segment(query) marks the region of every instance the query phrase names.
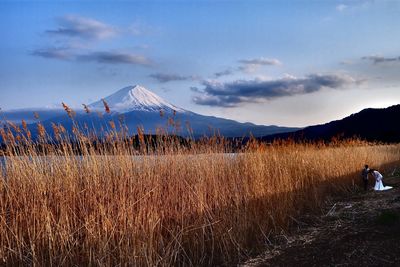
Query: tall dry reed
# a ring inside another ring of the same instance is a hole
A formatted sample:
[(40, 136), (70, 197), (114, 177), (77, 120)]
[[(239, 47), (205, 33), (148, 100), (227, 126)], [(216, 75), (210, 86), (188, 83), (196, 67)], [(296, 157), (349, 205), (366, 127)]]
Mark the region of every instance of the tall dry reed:
[[(359, 170), (366, 163), (384, 171), (391, 166), (400, 166), (400, 145), (373, 145), (360, 142), (337, 143), (333, 145), (315, 144), (276, 143), (269, 145), (251, 142), (237, 154), (227, 153), (221, 138), (209, 139), (183, 146), (171, 137), (160, 138), (157, 149), (151, 149), (145, 144), (143, 133), (140, 138), (141, 146), (138, 150), (129, 142), (117, 142), (122, 135), (113, 130), (108, 134), (108, 142), (95, 145), (88, 141), (92, 137), (78, 132), (73, 141), (61, 135), (66, 131), (56, 125), (59, 142), (51, 144), (43, 139), (32, 141), (22, 131), (20, 141), (8, 137), (13, 134), (2, 130), (8, 144), (4, 151), (3, 166), (0, 172), (0, 264), (11, 265), (123, 265), (152, 266), (229, 264), (245, 258), (260, 247), (269, 235), (287, 228), (293, 218), (303, 212), (316, 211), (328, 195), (352, 189), (359, 180)], [(75, 141), (80, 146), (77, 154)]]

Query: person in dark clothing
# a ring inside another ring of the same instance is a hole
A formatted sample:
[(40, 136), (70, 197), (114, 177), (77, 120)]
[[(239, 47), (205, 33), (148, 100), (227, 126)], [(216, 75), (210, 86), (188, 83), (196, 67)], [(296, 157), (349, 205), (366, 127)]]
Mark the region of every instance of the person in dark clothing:
[(362, 169), (361, 176), (363, 181), (364, 189), (366, 192), (368, 189), (368, 182), (369, 166), (367, 165), (365, 165), (363, 171)]

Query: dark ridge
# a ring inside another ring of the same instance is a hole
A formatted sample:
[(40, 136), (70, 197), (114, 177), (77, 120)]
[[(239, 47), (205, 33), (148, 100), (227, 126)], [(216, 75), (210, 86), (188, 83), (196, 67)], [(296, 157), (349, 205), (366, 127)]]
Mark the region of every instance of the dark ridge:
[(272, 141), (278, 139), (292, 139), (296, 141), (315, 141), (320, 140), (325, 141), (329, 141), (333, 139), (339, 139), (358, 138), (366, 141), (391, 143), (400, 142), (400, 105), (395, 105), (387, 108), (378, 109), (368, 108), (340, 120), (333, 121), (325, 124), (306, 127), (304, 129), (289, 133), (281, 133), (265, 136), (259, 139), (265, 141)]

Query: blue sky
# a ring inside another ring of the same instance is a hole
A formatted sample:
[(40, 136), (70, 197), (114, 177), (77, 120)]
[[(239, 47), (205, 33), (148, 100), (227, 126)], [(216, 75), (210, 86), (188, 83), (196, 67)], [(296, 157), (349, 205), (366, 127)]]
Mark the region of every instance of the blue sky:
[(299, 126), (321, 123), (340, 118), (367, 107), (385, 107), (400, 102), (400, 59), (398, 27), (400, 23), (400, 1), (344, 1), (76, 1), (0, 1), (0, 93), (0, 108), (7, 109), (60, 105), (61, 100), (73, 106), (92, 102), (128, 85), (140, 84), (179, 106), (199, 113), (264, 124)]

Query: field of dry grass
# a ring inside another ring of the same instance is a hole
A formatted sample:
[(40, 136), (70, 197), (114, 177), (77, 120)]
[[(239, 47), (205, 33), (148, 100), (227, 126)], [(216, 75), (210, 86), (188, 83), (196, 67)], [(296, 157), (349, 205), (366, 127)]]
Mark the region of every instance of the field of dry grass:
[[(14, 132), (2, 130), (3, 138), (9, 143), (3, 150), (4, 163), (0, 175), (0, 263), (8, 265), (123, 265), (152, 266), (229, 264), (245, 259), (260, 248), (267, 236), (285, 229), (299, 213), (313, 211), (317, 212), (327, 195), (352, 190), (360, 178), (358, 173), (365, 163), (381, 170), (391, 165), (400, 165), (400, 146), (369, 144), (357, 141), (339, 142), (332, 144), (297, 144), (289, 142), (266, 145), (252, 142), (239, 152), (231, 155), (220, 138), (213, 138), (187, 146), (167, 137), (156, 142), (159, 146), (154, 149), (144, 149), (143, 136), (138, 135), (142, 145), (135, 149), (129, 141), (118, 140), (118, 134), (111, 131), (108, 142), (95, 145), (88, 141), (88, 137), (78, 132), (75, 146), (65, 138), (60, 137), (57, 143), (49, 145), (45, 137), (34, 142), (30, 140), (27, 131)], [(79, 157), (75, 154), (79, 146)]]

